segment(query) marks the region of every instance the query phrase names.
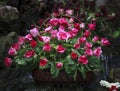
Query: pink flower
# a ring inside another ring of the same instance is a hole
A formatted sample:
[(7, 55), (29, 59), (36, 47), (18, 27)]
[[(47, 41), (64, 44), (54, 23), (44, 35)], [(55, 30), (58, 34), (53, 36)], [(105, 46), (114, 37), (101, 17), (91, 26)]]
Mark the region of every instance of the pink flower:
[(88, 24), (88, 25), (89, 30), (93, 30), (91, 31), (95, 30), (96, 24)]
[(16, 48), (15, 50), (13, 47), (11, 47), (8, 52), (8, 54), (11, 56), (15, 56), (13, 55), (17, 54)]
[(77, 59), (78, 56), (77, 53), (73, 52), (72, 51), (70, 55), (73, 60)]
[(97, 42), (99, 39), (99, 37), (98, 36), (94, 36), (92, 40), (93, 42)]
[(82, 37), (78, 39), (78, 42), (82, 44), (84, 44), (86, 41), (86, 37)]
[(51, 45), (49, 44), (45, 44), (43, 47), (43, 51), (49, 51), (47, 52), (51, 51)]
[(24, 57), (29, 58), (33, 57), (35, 53), (33, 50), (27, 50), (24, 55)]
[(58, 30), (60, 31), (64, 31), (65, 30), (65, 26), (61, 25), (60, 25)]
[(32, 35), (31, 34), (27, 34), (25, 37), (25, 39), (29, 40), (29, 41), (33, 40)]
[(34, 37), (38, 36), (39, 35), (38, 28), (34, 28), (30, 30), (31, 35)]
[(79, 43), (75, 43), (77, 44), (73, 44), (75, 45), (73, 46), (75, 49), (79, 49), (80, 48), (80, 44)]
[(66, 19), (67, 18), (60, 18), (58, 22), (59, 22), (59, 24), (65, 27), (69, 24), (68, 23)]
[(110, 43), (108, 39), (104, 38), (101, 39), (101, 44), (107, 46), (105, 45), (110, 45)]
[(80, 26), (81, 29), (84, 29), (85, 27), (85, 23), (81, 23)]
[(93, 52), (93, 55), (99, 58), (102, 53), (101, 47), (96, 48)]
[(91, 33), (90, 32), (89, 30), (85, 30), (84, 35), (85, 37), (89, 37)]
[(42, 36), (43, 42), (45, 43), (49, 43), (51, 39), (49, 36)]
[(12, 63), (12, 62), (11, 58), (6, 57), (4, 61), (4, 63), (6, 67), (10, 67)]
[(84, 55), (83, 55), (78, 58), (78, 62), (84, 64), (88, 64), (88, 60), (86, 56)]
[(70, 39), (74, 38), (74, 36), (72, 32), (73, 31), (68, 31), (69, 36), (69, 40)]
[(49, 23), (53, 26), (57, 26), (58, 22), (58, 19), (57, 18), (54, 18), (50, 19)]
[(86, 47), (85, 45), (86, 48), (91, 48), (92, 46), (92, 44), (88, 42), (85, 43)]
[(61, 15), (64, 11), (64, 9), (63, 8), (59, 8), (58, 11)]
[(14, 50), (19, 50), (20, 49), (20, 45), (18, 43), (14, 43), (12, 46), (12, 48), (16, 49)]
[(57, 17), (59, 14), (59, 12), (53, 12), (53, 16)]
[(56, 49), (58, 51), (56, 52), (62, 53), (66, 50), (65, 49), (62, 45), (58, 45)]
[(72, 28), (71, 31), (72, 35), (75, 36), (78, 34), (78, 29)]
[(57, 36), (57, 34), (58, 30), (53, 30), (49, 33), (51, 33), (51, 37), (54, 38), (58, 37)]
[(33, 48), (35, 48), (37, 45), (37, 41), (33, 40), (30, 42), (30, 46)]
[(39, 66), (43, 67), (47, 65), (48, 61), (48, 60), (44, 58), (45, 59), (40, 59)]
[(60, 30), (62, 31), (57, 32), (57, 36), (58, 40), (68, 40), (69, 36), (70, 37), (69, 33), (63, 30)]
[(25, 42), (25, 37), (20, 36), (18, 40), (18, 44), (21, 45), (23, 45)]
[(66, 11), (67, 16), (68, 15), (72, 15), (73, 14), (73, 10), (69, 9), (67, 10)]
[(73, 17), (72, 19), (71, 17), (69, 20), (70, 23), (73, 23), (74, 21)]
[(86, 55), (91, 56), (93, 55), (93, 53), (92, 49), (86, 49), (85, 52)]
[(52, 29), (52, 27), (50, 26), (46, 28), (45, 31), (46, 32), (50, 32)]
[(57, 62), (56, 67), (57, 68), (59, 69), (63, 67), (63, 63), (59, 62)]

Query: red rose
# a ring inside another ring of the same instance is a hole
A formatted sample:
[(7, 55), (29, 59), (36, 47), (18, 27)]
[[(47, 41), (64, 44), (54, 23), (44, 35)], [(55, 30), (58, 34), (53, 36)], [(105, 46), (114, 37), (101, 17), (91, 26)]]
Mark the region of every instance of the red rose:
[(78, 55), (74, 52), (70, 52), (72, 53), (70, 55), (73, 60), (76, 59), (77, 59)]
[(38, 43), (34, 40), (33, 39), (30, 43), (30, 46), (33, 48), (35, 48), (37, 44)]
[(86, 30), (85, 29), (84, 35), (85, 37), (89, 37), (90, 35), (90, 31)]
[(48, 62), (48, 60), (44, 58), (45, 59), (40, 59), (39, 66), (42, 66), (43, 67), (44, 65), (45, 67)]
[(118, 91), (118, 88), (115, 86), (110, 86), (112, 87), (108, 90), (111, 91)]
[(86, 64), (88, 63), (88, 60), (85, 55), (83, 55), (79, 57), (78, 60), (79, 63)]
[(41, 25), (43, 24), (44, 20), (45, 19), (42, 19), (38, 21), (38, 24)]
[(12, 45), (12, 48), (16, 49), (14, 50), (19, 50), (20, 49), (20, 45), (17, 43), (16, 43)]
[(33, 50), (29, 50), (25, 52), (27, 53), (24, 54), (24, 57), (29, 58), (33, 57), (35, 53)]
[(10, 67), (12, 63), (12, 62), (11, 58), (6, 57), (4, 61), (4, 63), (6, 67)]
[(77, 49), (81, 48), (80, 47), (80, 45), (81, 44), (78, 43), (74, 44), (74, 48)]
[(40, 41), (44, 41), (43, 40), (42, 36), (38, 36), (38, 40)]
[(82, 44), (84, 44), (86, 41), (86, 37), (82, 37), (78, 39), (78, 42)]
[(80, 29), (80, 24), (79, 23), (75, 23), (74, 26), (74, 28), (78, 29), (79, 31)]
[(57, 62), (56, 67), (59, 69), (63, 67), (63, 63), (59, 62)]
[(57, 48), (57, 52), (62, 53), (66, 50), (65, 49), (62, 45), (58, 45)]
[(95, 17), (99, 17), (103, 15), (99, 12), (96, 12), (95, 15)]
[(66, 27), (68, 24), (68, 22), (66, 18), (59, 18), (58, 23), (63, 26)]

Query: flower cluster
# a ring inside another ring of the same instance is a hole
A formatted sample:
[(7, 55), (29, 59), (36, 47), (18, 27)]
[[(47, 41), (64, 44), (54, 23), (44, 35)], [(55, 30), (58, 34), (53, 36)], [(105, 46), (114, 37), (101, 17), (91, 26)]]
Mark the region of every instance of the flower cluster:
[(9, 57), (6, 57), (4, 62), (7, 67), (10, 67), (12, 63), (14, 63), (18, 65), (23, 67), (24, 66), (30, 68), (28, 69), (33, 69), (37, 68), (42, 69), (50, 69), (51, 74), (56, 77), (59, 74), (60, 70), (64, 70), (67, 74), (74, 77), (75, 78), (78, 71), (79, 70), (82, 74), (84, 78), (86, 73), (87, 72), (100, 67), (100, 57), (102, 53), (101, 46), (103, 46), (110, 45), (109, 40), (106, 38), (101, 38), (96, 35), (95, 35), (94, 31), (96, 31), (96, 23), (90, 22), (88, 23), (84, 22), (80, 22), (77, 18), (73, 16), (73, 10), (66, 10), (66, 12), (63, 11), (65, 10), (59, 9), (59, 11), (56, 15), (55, 11), (52, 16), (49, 20), (47, 20), (40, 26), (36, 26), (30, 30), (29, 34), (22, 36), (19, 37), (18, 42), (13, 44), (8, 51)]

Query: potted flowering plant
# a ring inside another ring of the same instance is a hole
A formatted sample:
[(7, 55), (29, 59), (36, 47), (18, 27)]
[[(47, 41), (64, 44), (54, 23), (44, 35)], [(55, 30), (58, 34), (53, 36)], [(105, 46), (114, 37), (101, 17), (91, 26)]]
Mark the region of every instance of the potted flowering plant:
[(101, 46), (103, 46), (110, 45), (109, 40), (106, 38), (101, 38), (96, 35), (95, 35), (94, 31), (96, 31), (96, 23), (93, 22), (89, 20), (91, 22), (82, 22), (77, 18), (73, 15), (73, 10), (67, 10), (63, 13), (63, 9), (59, 9), (59, 13), (54, 12), (51, 17), (43, 22), (41, 26), (34, 25), (36, 26), (30, 30), (30, 31), (27, 35), (19, 37), (18, 42), (14, 43), (10, 48), (8, 52), (9, 56), (10, 57), (6, 57), (4, 62), (7, 67), (8, 67), (12, 64), (17, 65), (17, 67), (20, 67), (24, 69), (28, 69), (30, 70), (37, 69), (41, 70), (48, 69), (50, 73), (51, 73), (53, 77), (56, 77), (60, 75), (62, 70), (69, 76), (71, 76), (75, 79), (79, 73), (85, 78), (87, 74), (86, 73), (95, 69), (99, 69), (101, 68), (101, 64), (100, 57), (102, 53)]

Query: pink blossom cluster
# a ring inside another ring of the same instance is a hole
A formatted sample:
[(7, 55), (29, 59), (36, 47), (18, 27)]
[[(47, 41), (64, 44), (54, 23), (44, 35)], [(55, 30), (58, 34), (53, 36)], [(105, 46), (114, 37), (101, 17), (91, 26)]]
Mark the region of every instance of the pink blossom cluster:
[[(9, 57), (6, 57), (4, 62), (7, 67), (10, 67), (13, 61), (10, 57), (11, 57), (17, 56), (18, 55), (19, 57), (19, 51), (22, 50), (26, 49), (22, 55), (23, 58), (34, 58), (37, 54), (37, 60), (39, 60), (39, 66), (43, 67), (47, 65), (51, 59), (47, 59), (50, 57), (47, 57), (51, 54), (55, 55), (55, 57), (57, 57), (57, 55), (62, 55), (59, 57), (64, 57), (70, 55), (71, 59), (72, 60), (79, 64), (85, 65), (89, 63), (89, 58), (93, 56), (97, 58), (100, 58), (102, 51), (101, 46), (111, 45), (108, 39), (106, 38), (100, 38), (96, 35), (92, 35), (95, 33), (93, 33), (96, 29), (96, 24), (94, 23), (85, 24), (84, 22), (75, 22), (75, 20), (73, 17), (67, 18), (69, 17), (56, 17), (51, 19), (50, 19), (48, 23), (46, 24), (47, 26), (48, 27), (44, 28), (43, 32), (41, 35), (41, 30), (37, 27), (35, 27), (29, 31), (31, 32), (25, 36), (23, 36), (19, 37), (18, 42), (12, 45), (8, 51)], [(57, 58), (54, 60), (57, 68), (59, 69), (63, 67), (64, 63), (64, 62), (61, 61), (60, 58)], [(67, 9), (66, 14), (72, 15), (73, 13), (73, 11), (72, 10), (68, 10)], [(40, 48), (41, 54), (43, 55), (39, 55), (39, 54), (36, 50)], [(81, 51), (83, 52), (79, 54), (75, 51)], [(100, 45), (98, 46), (93, 46), (98, 43)], [(29, 48), (26, 47), (28, 46)], [(60, 12), (62, 12), (61, 10)], [(45, 54), (47, 55), (44, 55)]]

